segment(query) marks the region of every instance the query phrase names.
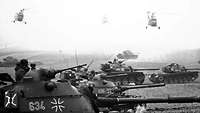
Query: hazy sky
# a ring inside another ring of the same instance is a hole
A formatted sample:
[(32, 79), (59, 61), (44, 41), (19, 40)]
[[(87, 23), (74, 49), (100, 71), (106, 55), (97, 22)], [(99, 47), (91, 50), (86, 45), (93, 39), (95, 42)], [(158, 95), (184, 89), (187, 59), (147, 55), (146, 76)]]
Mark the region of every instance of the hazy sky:
[[(160, 54), (178, 50), (200, 48), (200, 34), (199, 30), (200, 24), (200, 13), (199, 0), (0, 0), (0, 44), (2, 45), (19, 46), (35, 50), (64, 50), (74, 53), (74, 49), (80, 52), (103, 52), (107, 53), (112, 51), (117, 52), (123, 50), (129, 49), (135, 52), (152, 55)], [(158, 19), (158, 23), (161, 29), (153, 28), (145, 29), (147, 22), (147, 11), (151, 11), (155, 12)], [(25, 18), (28, 24), (18, 23), (13, 23), (11, 22), (14, 18), (15, 13), (21, 9), (26, 7)], [(109, 23), (103, 24), (102, 22), (104, 17), (106, 17)]]

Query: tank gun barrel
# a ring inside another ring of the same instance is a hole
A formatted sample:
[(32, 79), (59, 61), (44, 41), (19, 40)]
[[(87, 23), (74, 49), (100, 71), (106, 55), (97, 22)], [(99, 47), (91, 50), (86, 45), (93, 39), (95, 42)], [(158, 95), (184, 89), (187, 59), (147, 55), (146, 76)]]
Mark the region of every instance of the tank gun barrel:
[[(136, 69), (133, 69), (133, 71), (152, 71), (161, 70), (158, 68), (140, 68)], [(200, 68), (187, 68), (184, 70), (200, 70)]]
[(139, 68), (137, 69), (133, 69), (133, 71), (148, 71), (161, 70), (158, 68)]
[(165, 83), (160, 83), (158, 84), (149, 84), (143, 85), (129, 86), (121, 86), (117, 89), (113, 90), (113, 92), (118, 93), (116, 92), (120, 93), (118, 92), (123, 92), (130, 89), (134, 89), (145, 88), (160, 87), (165, 86)]
[(158, 87), (166, 86), (165, 85), (165, 83), (159, 83), (157, 84), (148, 84), (142, 85), (128, 86), (120, 86), (120, 88), (125, 88), (130, 89), (128, 88), (132, 89), (145, 88)]
[(54, 72), (55, 74), (60, 73), (67, 70), (73, 70), (71, 69), (82, 67), (88, 65), (86, 64), (81, 64), (83, 65), (79, 65), (72, 67), (59, 70), (55, 70)]
[(42, 77), (42, 80), (47, 80), (55, 78), (55, 75), (58, 73), (60, 73), (67, 70), (71, 70), (75, 68), (86, 66), (88, 64), (81, 64), (83, 65), (79, 65), (72, 67), (59, 70), (53, 70), (41, 69), (39, 70), (40, 76), (41, 79)]
[(200, 68), (186, 68), (186, 70), (200, 70)]
[(94, 62), (93, 58), (89, 64), (88, 64), (86, 68), (88, 69), (92, 64)]
[(113, 78), (123, 76), (129, 76), (125, 73), (120, 74), (113, 75), (105, 76), (101, 76), (102, 79), (111, 78)]
[(175, 97), (159, 98), (148, 98), (144, 99), (136, 98), (111, 98), (99, 97), (98, 100), (98, 102), (103, 103), (105, 103), (109, 105), (118, 104), (136, 104), (151, 103), (200, 103), (200, 97)]

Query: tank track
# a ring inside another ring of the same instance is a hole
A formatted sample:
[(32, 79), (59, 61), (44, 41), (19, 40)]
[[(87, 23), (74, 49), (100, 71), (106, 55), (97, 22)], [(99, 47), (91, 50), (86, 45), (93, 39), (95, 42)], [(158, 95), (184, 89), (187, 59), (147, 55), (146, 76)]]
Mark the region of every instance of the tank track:
[(168, 73), (154, 74), (150, 75), (149, 80), (154, 83), (163, 83), (163, 82), (167, 84), (173, 84), (186, 83), (190, 83), (194, 81), (198, 78), (198, 72), (180, 72), (178, 73)]

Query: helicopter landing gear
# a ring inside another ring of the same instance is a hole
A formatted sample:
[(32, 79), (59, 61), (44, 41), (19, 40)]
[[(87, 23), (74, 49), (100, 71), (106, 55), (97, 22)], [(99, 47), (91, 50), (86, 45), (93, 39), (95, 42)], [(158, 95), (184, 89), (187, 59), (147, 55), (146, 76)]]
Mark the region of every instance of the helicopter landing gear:
[[(160, 29), (160, 26), (156, 27), (159, 29)], [(149, 26), (146, 26), (146, 30), (148, 27)]]

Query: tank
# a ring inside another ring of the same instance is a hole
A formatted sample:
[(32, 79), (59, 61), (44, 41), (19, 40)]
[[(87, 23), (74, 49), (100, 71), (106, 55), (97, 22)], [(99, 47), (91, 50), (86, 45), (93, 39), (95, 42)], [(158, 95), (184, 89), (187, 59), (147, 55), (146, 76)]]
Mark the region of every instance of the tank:
[[(10, 76), (10, 75), (5, 73), (1, 74), (0, 78), (1, 82), (0, 93), (1, 91), (0, 100), (0, 113), (32, 113), (30, 112), (38, 113), (56, 113), (60, 112), (67, 113), (98, 113), (102, 110), (103, 113), (103, 108), (107, 108), (111, 112), (118, 110), (120, 111), (132, 108), (135, 112), (135, 110), (138, 105), (149, 103), (187, 103), (200, 102), (200, 97), (179, 97), (157, 98), (146, 98), (146, 99), (119, 97), (121, 98), (103, 97), (97, 97), (92, 91), (90, 87), (83, 87), (77, 88), (71, 85), (69, 81), (63, 80), (52, 81), (51, 79), (54, 78), (56, 74), (62, 71), (67, 70), (73, 68), (66, 68), (68, 69), (56, 70), (52, 71), (52, 70), (43, 69), (39, 69), (38, 71), (41, 78), (40, 80), (35, 80), (30, 76), (23, 78), (23, 81), (19, 82), (15, 82)], [(6, 83), (9, 82), (10, 84)]]
[(98, 107), (107, 107), (111, 110), (116, 111), (121, 111), (123, 109), (131, 108), (131, 106), (134, 112), (135, 112), (137, 108), (135, 107), (140, 106), (143, 104), (154, 103), (170, 103), (168, 104), (177, 103), (200, 103), (200, 97), (184, 97), (178, 96), (180, 97), (171, 97), (159, 98), (161, 97), (157, 98), (158, 97), (154, 98), (113, 98), (99, 97), (98, 100)]
[(129, 95), (125, 94), (125, 91), (132, 89), (150, 88), (161, 87), (165, 86), (165, 84), (163, 83), (153, 84), (137, 85), (133, 85), (135, 86), (131, 85), (127, 86), (123, 85), (115, 85), (114, 82), (102, 79), (101, 76), (102, 75), (96, 75), (94, 76), (92, 81), (89, 81), (87, 85), (88, 85), (93, 88), (93, 93), (99, 97), (99, 96), (104, 97), (142, 97), (138, 95)]
[[(62, 80), (53, 81), (50, 79), (55, 78), (56, 73), (61, 73), (59, 72), (66, 70), (74, 68), (69, 68), (61, 70), (53, 70), (55, 71), (40, 69), (36, 71), (39, 72), (41, 78), (38, 82), (31, 77), (24, 77), (22, 82), (16, 82), (11, 78), (9, 74), (5, 73), (0, 74), (1, 87), (0, 88), (1, 95), (0, 96), (0, 113), (32, 113), (30, 112), (39, 113), (55, 113), (59, 112), (68, 113), (97, 113), (98, 108), (94, 105), (91, 100), (82, 95), (78, 90), (78, 89), (71, 85), (70, 82)], [(10, 84), (6, 83), (10, 81)]]
[(149, 77), (149, 80), (154, 83), (159, 83), (163, 82), (169, 84), (183, 83), (187, 83), (195, 81), (198, 77), (198, 71), (188, 71), (191, 70), (200, 70), (200, 69), (196, 68), (192, 68), (188, 69), (181, 65), (175, 63), (171, 63), (173, 64), (170, 64), (166, 66), (161, 68), (160, 71), (161, 72), (151, 74)]
[[(98, 82), (92, 81), (94, 82), (87, 84), (89, 85), (80, 85), (82, 86), (78, 88), (81, 93), (87, 97), (93, 100), (97, 106), (100, 112), (107, 113), (107, 112), (111, 113), (113, 112), (122, 113), (126, 113), (130, 110), (133, 110), (133, 113), (135, 113), (137, 110), (138, 106), (144, 107), (145, 108), (146, 107), (148, 103), (199, 103), (200, 101), (200, 97), (172, 97), (168, 96), (167, 98), (165, 97), (160, 97), (150, 98), (148, 97), (142, 98), (138, 96), (137, 97), (133, 96), (121, 95), (123, 91), (130, 89), (144, 88), (157, 87), (163, 86), (166, 85), (162, 83), (160, 84), (141, 85), (133, 86), (120, 86), (116, 87), (116, 86), (113, 82), (107, 81), (102, 81), (97, 78)], [(120, 94), (117, 93), (120, 92)]]
[(113, 62), (108, 61), (110, 62), (103, 64), (101, 64), (101, 69), (105, 75), (104, 78), (104, 79), (115, 82), (115, 83), (123, 85), (126, 85), (130, 83), (135, 83), (137, 85), (143, 84), (144, 80), (145, 80), (145, 76), (143, 72), (135, 72), (131, 66), (125, 66), (127, 65), (123, 64), (123, 61), (119, 61), (116, 59), (115, 58)]
[(14, 67), (18, 61), (16, 58), (9, 56), (5, 58), (3, 58), (3, 61), (0, 61), (0, 67)]

